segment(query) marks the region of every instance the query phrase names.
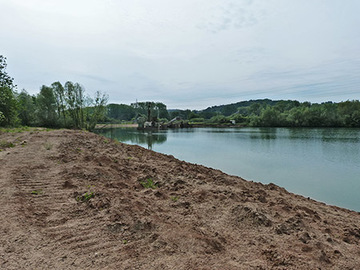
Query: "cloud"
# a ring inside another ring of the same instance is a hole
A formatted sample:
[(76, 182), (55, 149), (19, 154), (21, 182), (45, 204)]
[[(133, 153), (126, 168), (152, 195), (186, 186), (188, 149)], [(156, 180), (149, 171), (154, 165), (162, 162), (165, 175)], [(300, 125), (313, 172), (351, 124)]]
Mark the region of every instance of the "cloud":
[(137, 99), (152, 99), (165, 102), (172, 108), (202, 108), (221, 103), (231, 103), (246, 99), (263, 98), (289, 98), (314, 101), (322, 99), (358, 99), (360, 63), (360, 36), (358, 31), (360, 2), (356, 0), (336, 1), (269, 0), (265, 1), (237, 0), (185, 0), (179, 1), (157, 0), (113, 0), (69, 1), (44, 0), (12, 1), (0, 0), (2, 19), (0, 53), (8, 57), (8, 73), (15, 78), (16, 85), (34, 95), (42, 84), (48, 85), (55, 81), (72, 81), (81, 83), (90, 94), (97, 90), (108, 92), (111, 102), (133, 102)]
[(116, 82), (103, 77), (87, 74), (79, 74), (79, 76), (84, 78), (96, 81), (100, 83), (113, 84)]
[(203, 29), (212, 33), (218, 33), (222, 31), (240, 29), (246, 27), (250, 27), (258, 23), (258, 21), (260, 18), (260, 12), (258, 12), (252, 8), (253, 1), (249, 0), (241, 0), (239, 1), (221, 1), (221, 4), (214, 5), (210, 11), (212, 15), (206, 20), (198, 25), (198, 28), (203, 30)]

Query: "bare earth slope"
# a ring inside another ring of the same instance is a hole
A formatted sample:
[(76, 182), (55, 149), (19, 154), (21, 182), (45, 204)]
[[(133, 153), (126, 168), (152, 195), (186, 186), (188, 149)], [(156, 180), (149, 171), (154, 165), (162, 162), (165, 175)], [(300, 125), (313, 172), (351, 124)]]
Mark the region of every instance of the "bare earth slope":
[[(0, 135), (0, 141), (14, 142), (15, 147), (5, 149), (4, 142), (0, 154), (0, 269), (228, 269), (360, 269), (360, 213), (326, 205), (291, 193), (273, 184), (267, 185), (247, 181), (209, 168), (180, 161), (171, 156), (163, 155), (138, 147), (114, 142), (95, 134), (78, 131), (59, 130), (48, 132), (29, 132)], [(158, 188), (146, 188), (140, 183), (152, 179)]]

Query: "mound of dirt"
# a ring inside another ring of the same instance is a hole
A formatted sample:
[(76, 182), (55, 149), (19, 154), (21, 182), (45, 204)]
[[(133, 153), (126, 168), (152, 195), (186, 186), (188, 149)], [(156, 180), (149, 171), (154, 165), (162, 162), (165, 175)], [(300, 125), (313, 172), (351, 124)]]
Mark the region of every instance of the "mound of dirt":
[(360, 269), (360, 213), (327, 205), (293, 194), (273, 184), (266, 185), (248, 181), (209, 168), (180, 161), (171, 156), (161, 154), (136, 146), (125, 145), (91, 133), (66, 130), (40, 131), (0, 135), (1, 146), (0, 159), (0, 211), (2, 215), (0, 226), (0, 269), (237, 269)]

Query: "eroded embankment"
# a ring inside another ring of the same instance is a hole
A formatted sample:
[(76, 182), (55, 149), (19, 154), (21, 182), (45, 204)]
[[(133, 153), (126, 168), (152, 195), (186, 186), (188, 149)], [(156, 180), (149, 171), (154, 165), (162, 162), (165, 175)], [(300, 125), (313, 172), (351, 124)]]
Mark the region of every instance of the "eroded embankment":
[(13, 143), (13, 147), (3, 145), (0, 154), (1, 185), (0, 210), (4, 219), (0, 224), (0, 269), (84, 269), (90, 267), (97, 269), (331, 269), (356, 269), (360, 264), (360, 213), (330, 206), (292, 194), (277, 186), (250, 182), (209, 168), (180, 161), (171, 156), (159, 154), (140, 147), (121, 144), (91, 133), (65, 130), (0, 134), (0, 141)]

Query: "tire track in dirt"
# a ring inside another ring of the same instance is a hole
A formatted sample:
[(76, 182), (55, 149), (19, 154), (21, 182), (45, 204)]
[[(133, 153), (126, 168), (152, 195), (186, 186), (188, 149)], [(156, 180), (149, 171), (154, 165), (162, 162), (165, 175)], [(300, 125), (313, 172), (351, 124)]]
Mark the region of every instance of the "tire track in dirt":
[[(328, 206), (290, 193), (274, 185), (266, 185), (250, 182), (201, 166), (191, 164), (135, 146), (127, 146), (93, 134), (79, 131), (58, 130), (50, 132), (19, 135), (26, 143), (0, 153), (0, 213), (7, 217), (0, 223), (0, 269), (227, 269), (353, 269), (359, 262), (360, 223), (358, 213)], [(152, 178), (156, 188), (146, 188), (142, 183)], [(8, 139), (12, 137), (3, 135), (0, 139)]]
[[(98, 216), (89, 216), (85, 213), (86, 203), (78, 202), (73, 188), (66, 186), (66, 181), (60, 180), (68, 171), (73, 171), (71, 165), (59, 168), (59, 163), (57, 157), (61, 152), (58, 145), (49, 138), (47, 143), (52, 145), (51, 151), (46, 151), (45, 159), (33, 166), (33, 159), (44, 156), (40, 141), (38, 145), (32, 144), (31, 155), (28, 160), (20, 166), (12, 158), (8, 163), (14, 164), (10, 180), (14, 188), (14, 198), (13, 203), (16, 210), (7, 214), (7, 218), (15, 220), (21, 217), (26, 221), (26, 225), (35, 226), (37, 232), (49, 237), (50, 241), (46, 243), (48, 249), (50, 253), (45, 256), (61, 260), (67, 268), (78, 267), (79, 265), (88, 266), (94, 265), (94, 260), (98, 253), (105, 254), (111, 254), (116, 246), (119, 244), (117, 240), (111, 239), (104, 220)], [(76, 258), (77, 255), (85, 256), (86, 260)]]

